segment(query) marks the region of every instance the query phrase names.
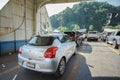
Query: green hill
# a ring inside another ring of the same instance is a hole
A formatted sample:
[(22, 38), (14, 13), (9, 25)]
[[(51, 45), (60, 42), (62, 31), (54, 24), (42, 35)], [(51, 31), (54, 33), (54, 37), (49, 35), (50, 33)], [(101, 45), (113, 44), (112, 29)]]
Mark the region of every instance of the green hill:
[(78, 25), (81, 28), (85, 28), (89, 29), (90, 26), (93, 26), (93, 30), (101, 31), (104, 25), (105, 26), (110, 26), (114, 27), (118, 25), (119, 23), (120, 25), (120, 6), (118, 6), (116, 7), (105, 2), (83, 2), (75, 5), (71, 8), (68, 7), (64, 10), (58, 14), (51, 16), (50, 18), (53, 28), (59, 28), (57, 27), (64, 26), (68, 28), (68, 29), (72, 29), (74, 25)]

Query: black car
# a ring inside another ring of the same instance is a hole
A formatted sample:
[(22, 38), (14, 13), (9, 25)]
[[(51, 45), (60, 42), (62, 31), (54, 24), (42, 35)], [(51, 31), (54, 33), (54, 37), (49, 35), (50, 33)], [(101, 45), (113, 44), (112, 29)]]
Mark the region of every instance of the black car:
[(82, 38), (81, 40), (80, 35), (83, 35), (77, 31), (65, 31), (67, 32), (63, 32), (68, 35), (72, 38), (72, 41), (73, 39), (76, 43), (78, 47), (79, 46), (82, 44)]

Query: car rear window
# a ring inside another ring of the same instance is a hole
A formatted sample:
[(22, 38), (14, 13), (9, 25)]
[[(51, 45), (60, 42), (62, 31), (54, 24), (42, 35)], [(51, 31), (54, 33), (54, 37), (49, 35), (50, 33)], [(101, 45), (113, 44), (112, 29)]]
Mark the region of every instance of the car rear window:
[(96, 34), (98, 32), (89, 32), (89, 34)]
[(29, 40), (28, 44), (38, 46), (47, 46), (52, 45), (53, 41), (54, 41), (54, 37), (45, 37), (35, 36), (37, 37), (33, 37)]

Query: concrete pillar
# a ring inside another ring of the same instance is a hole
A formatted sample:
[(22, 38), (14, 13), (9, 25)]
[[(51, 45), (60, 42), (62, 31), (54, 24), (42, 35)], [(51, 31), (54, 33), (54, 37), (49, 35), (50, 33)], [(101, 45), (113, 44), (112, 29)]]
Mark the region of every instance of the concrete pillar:
[(44, 33), (45, 33), (46, 30), (48, 30), (48, 32), (51, 32), (52, 30), (48, 15), (45, 6), (39, 6), (43, 3), (37, 3), (36, 0), (10, 0), (2, 9), (1, 11), (0, 9), (0, 53), (7, 53), (15, 51), (22, 45), (25, 44), (25, 40), (27, 40), (33, 35), (39, 33), (37, 32)]

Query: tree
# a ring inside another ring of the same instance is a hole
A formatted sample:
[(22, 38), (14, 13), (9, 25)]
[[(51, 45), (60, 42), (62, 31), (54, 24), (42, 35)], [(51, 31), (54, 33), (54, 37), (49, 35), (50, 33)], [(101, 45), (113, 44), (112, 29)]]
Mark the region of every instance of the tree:
[[(74, 21), (74, 24), (78, 24), (80, 26), (84, 26), (84, 24), (86, 28), (89, 29), (89, 27), (92, 23), (93, 27), (92, 31), (94, 28), (94, 30), (101, 31), (103, 26), (105, 26), (108, 19), (109, 21), (109, 17), (110, 19), (110, 24), (107, 26), (112, 26), (113, 28), (119, 24), (120, 24), (120, 6), (115, 6), (111, 5), (106, 2), (81, 2), (83, 3), (76, 4), (72, 7), (74, 8), (70, 8), (68, 7), (64, 10), (56, 15), (51, 16), (50, 18), (52, 25), (54, 28), (58, 28), (60, 26), (65, 26), (69, 29), (73, 29), (71, 27), (71, 23), (73, 24)], [(108, 14), (112, 14), (112, 17), (111, 18), (109, 16)]]
[(89, 31), (90, 29), (91, 31), (94, 29), (93, 25), (90, 25), (89, 27)]
[(58, 30), (61, 30), (59, 31), (64, 32), (68, 30), (68, 29), (69, 28), (65, 27), (60, 26), (59, 28), (58, 26)]
[(114, 28), (119, 29), (120, 29), (120, 25), (118, 25)]
[(75, 24), (73, 28), (74, 32), (75, 31), (80, 29), (79, 25)]

